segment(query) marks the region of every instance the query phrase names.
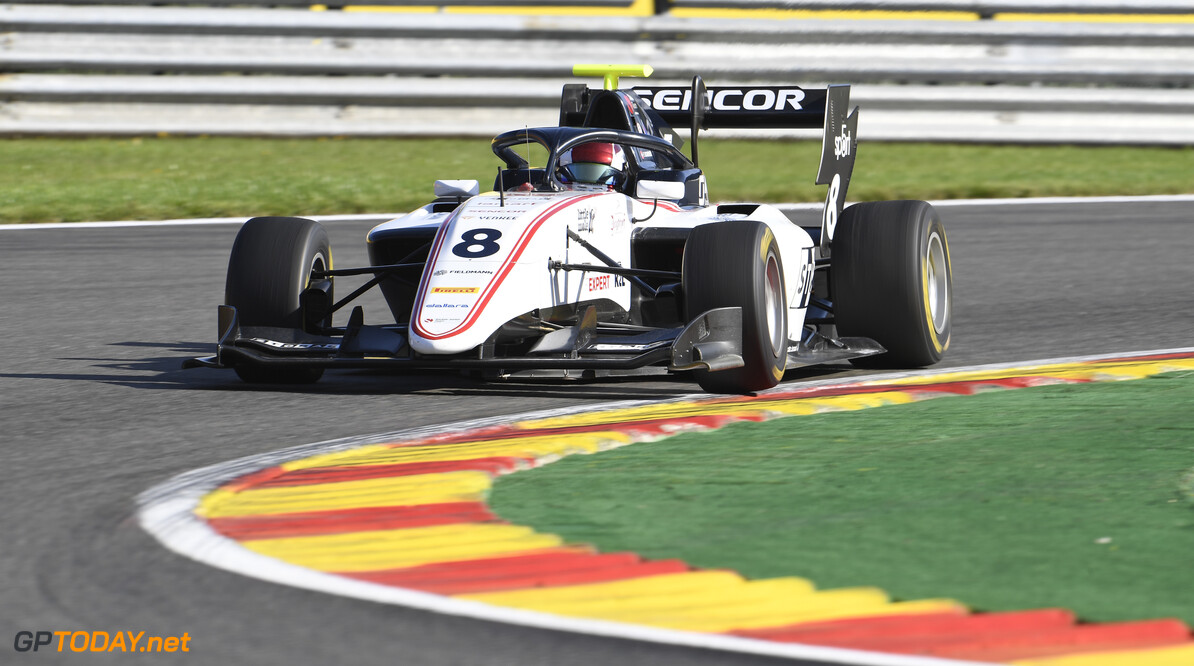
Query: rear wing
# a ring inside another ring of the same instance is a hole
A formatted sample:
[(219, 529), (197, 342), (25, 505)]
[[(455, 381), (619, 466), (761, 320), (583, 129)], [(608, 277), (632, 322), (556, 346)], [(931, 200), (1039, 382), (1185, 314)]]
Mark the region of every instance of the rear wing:
[(850, 85), (832, 85), (822, 89), (806, 89), (796, 86), (724, 86), (706, 87), (698, 76), (690, 87), (636, 87), (632, 89), (656, 115), (670, 126), (691, 126), (693, 161), (697, 161), (697, 129), (725, 128), (740, 129), (823, 129), (821, 157), (815, 184), (829, 186), (822, 218), (820, 242), (823, 253), (827, 253), (839, 218), (843, 210), (856, 156), (858, 108), (850, 109), (849, 100)]
[(650, 76), (651, 68), (616, 65), (579, 65), (574, 68), (575, 75), (604, 76), (603, 90), (591, 90), (583, 85), (565, 85), (561, 100), (560, 126), (611, 127), (666, 137), (675, 128), (687, 127), (690, 131), (690, 150), (693, 163), (699, 166), (697, 136), (701, 129), (823, 129), (821, 157), (815, 184), (829, 186), (821, 222), (820, 244), (823, 256), (827, 254), (839, 218), (843, 210), (856, 155), (858, 108), (849, 109), (850, 85), (830, 85), (825, 88), (807, 89), (796, 86), (706, 86), (700, 76), (693, 78), (691, 86), (640, 86), (618, 90), (618, 76)]

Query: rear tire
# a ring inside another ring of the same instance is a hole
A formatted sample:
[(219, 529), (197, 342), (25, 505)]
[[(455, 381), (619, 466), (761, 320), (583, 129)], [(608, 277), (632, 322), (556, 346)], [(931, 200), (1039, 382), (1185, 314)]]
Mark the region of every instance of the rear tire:
[[(224, 302), (237, 308), (240, 326), (304, 329), (304, 318), (299, 296), (310, 283), (312, 271), (332, 269), (332, 258), (328, 236), (321, 225), (309, 219), (284, 217), (260, 217), (251, 219), (243, 225), (235, 240), (229, 261)], [(238, 376), (246, 382), (297, 384), (315, 382), (323, 375), (323, 368), (277, 368), (242, 363), (234, 368)]]
[(694, 370), (696, 380), (704, 390), (717, 393), (748, 393), (773, 387), (782, 379), (787, 359), (787, 307), (783, 278), (783, 267), (777, 241), (767, 224), (753, 221), (708, 223), (694, 228), (684, 248), (682, 276), (687, 322), (710, 309), (725, 307), (741, 307), (743, 318), (742, 336), (744, 367), (714, 372)]
[(947, 238), (942, 222), (931, 205), (922, 201), (885, 201), (854, 204), (847, 208), (840, 218), (832, 243), (831, 287), (838, 335), (870, 337), (887, 349), (888, 353), (851, 360), (853, 364), (862, 367), (922, 367), (938, 362), (951, 342), (952, 278)]

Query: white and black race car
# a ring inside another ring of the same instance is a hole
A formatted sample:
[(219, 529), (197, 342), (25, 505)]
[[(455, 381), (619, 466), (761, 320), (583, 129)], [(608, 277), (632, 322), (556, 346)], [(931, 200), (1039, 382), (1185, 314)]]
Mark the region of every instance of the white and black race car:
[[(808, 89), (792, 87), (706, 88), (698, 76), (689, 87), (617, 88), (617, 75), (648, 75), (649, 68), (581, 66), (578, 75), (604, 74), (606, 87), (564, 86), (559, 127), (518, 129), (493, 138), (492, 149), (501, 162), (492, 191), (481, 193), (477, 181), (436, 181), (434, 202), (370, 230), (367, 240), (371, 266), (334, 268), (327, 233), (318, 223), (302, 218), (261, 217), (249, 220), (237, 235), (230, 258), (216, 356), (186, 361), (185, 367), (232, 368), (248, 382), (300, 383), (317, 381), (327, 368), (463, 369), (495, 377), (525, 375), (585, 376), (691, 371), (704, 390), (739, 394), (773, 387), (790, 368), (847, 359), (858, 365), (912, 367), (936, 363), (949, 345), (952, 285), (946, 233), (933, 207), (922, 201), (866, 202), (843, 207), (855, 157), (857, 109), (848, 114), (849, 86)], [(798, 226), (774, 206), (753, 203), (711, 204), (697, 159), (697, 131), (711, 127), (823, 127), (823, 151), (816, 183), (830, 186), (819, 226)], [(381, 289), (394, 321), (366, 324), (360, 306), (341, 312), (374, 285)], [(333, 295), (336, 277), (371, 276), (365, 285), (338, 301)], [(669, 123), (688, 126), (691, 157), (683, 153)]]

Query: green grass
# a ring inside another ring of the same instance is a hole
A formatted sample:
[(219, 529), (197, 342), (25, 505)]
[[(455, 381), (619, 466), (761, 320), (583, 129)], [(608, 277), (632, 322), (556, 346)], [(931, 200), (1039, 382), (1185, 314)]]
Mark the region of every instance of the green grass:
[(652, 558), (681, 558), (698, 567), (729, 567), (751, 577), (804, 575), (824, 587), (878, 585), (900, 599), (951, 597), (986, 611), (1066, 606), (1085, 619), (1103, 621), (1175, 617), (1194, 622), (1194, 373), (1177, 373), (1137, 381), (1035, 388), (938, 399), (907, 405), (732, 425), (713, 433), (687, 434), (590, 456), (578, 456), (499, 480), (490, 503), (503, 518), (609, 551), (630, 550)]
[[(335, 214), (365, 212), (404, 212), (427, 202), (435, 178), (472, 178), (491, 184), (497, 164), (485, 139), (281, 139), (171, 137), (135, 139), (0, 138), (0, 223), (225, 216)], [(860, 148), (849, 197), (853, 200), (1184, 193), (1194, 191), (1189, 175), (1194, 164), (1194, 148), (1046, 147), (861, 143)], [(702, 160), (709, 177), (711, 198), (720, 201), (814, 201), (823, 199), (825, 187), (812, 185), (819, 158), (819, 142), (708, 141), (701, 143)]]

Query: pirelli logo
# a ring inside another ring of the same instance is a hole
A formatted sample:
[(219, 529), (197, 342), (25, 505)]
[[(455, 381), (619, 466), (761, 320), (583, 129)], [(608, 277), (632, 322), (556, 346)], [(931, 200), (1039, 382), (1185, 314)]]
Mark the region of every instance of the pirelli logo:
[[(807, 93), (799, 87), (779, 87), (717, 87), (708, 89), (706, 93), (707, 108), (714, 111), (801, 111)], [(633, 90), (652, 108), (660, 112), (675, 111), (690, 111), (692, 107), (692, 88), (637, 88)]]
[(445, 294), (473, 294), (478, 292), (478, 287), (435, 287), (431, 289), (432, 293)]

